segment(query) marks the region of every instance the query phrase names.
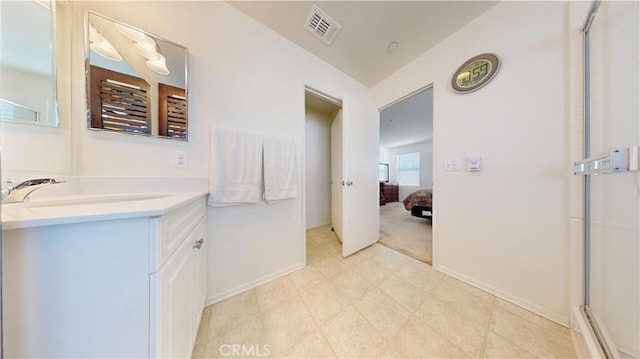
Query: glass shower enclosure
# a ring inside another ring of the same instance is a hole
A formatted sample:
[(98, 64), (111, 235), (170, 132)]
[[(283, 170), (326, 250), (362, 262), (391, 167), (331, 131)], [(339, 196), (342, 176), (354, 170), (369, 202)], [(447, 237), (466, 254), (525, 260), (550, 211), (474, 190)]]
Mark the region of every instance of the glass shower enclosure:
[(640, 27), (639, 23), (640, 5), (637, 1), (629, 2), (605, 1), (594, 3), (591, 13), (584, 26), (585, 82), (585, 159), (575, 164), (574, 172), (585, 176), (584, 210), (585, 234), (584, 313), (589, 322), (605, 356), (609, 358), (639, 358), (640, 324), (640, 263), (640, 172), (638, 172), (640, 136)]

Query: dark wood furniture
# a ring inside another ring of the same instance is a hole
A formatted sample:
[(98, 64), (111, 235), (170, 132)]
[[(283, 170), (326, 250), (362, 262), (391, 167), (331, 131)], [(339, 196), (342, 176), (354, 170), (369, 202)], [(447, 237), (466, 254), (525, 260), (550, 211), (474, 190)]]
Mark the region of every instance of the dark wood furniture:
[(90, 70), (90, 104), (91, 128), (106, 129), (115, 131), (147, 134), (151, 134), (151, 112), (149, 107), (150, 97), (150, 86), (146, 81), (140, 78), (101, 68), (91, 65)]
[(383, 205), (388, 202), (398, 202), (398, 183), (380, 182), (380, 205)]
[(186, 93), (185, 89), (180, 88), (161, 83), (158, 84), (159, 102), (159, 135), (168, 137), (186, 139), (188, 130), (187, 117), (187, 112)]

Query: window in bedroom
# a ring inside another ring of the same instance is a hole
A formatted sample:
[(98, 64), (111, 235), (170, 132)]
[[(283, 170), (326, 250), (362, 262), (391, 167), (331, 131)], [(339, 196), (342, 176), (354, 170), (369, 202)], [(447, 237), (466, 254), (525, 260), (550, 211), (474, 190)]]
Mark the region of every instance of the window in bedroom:
[(410, 186), (420, 186), (420, 152), (415, 152), (411, 153), (402, 154), (397, 156), (397, 176), (399, 185)]

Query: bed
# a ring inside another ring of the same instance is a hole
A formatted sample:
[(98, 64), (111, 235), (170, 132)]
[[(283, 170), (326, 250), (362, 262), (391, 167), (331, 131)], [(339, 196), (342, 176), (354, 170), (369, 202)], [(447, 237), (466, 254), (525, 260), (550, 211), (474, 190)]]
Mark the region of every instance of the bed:
[(430, 221), (432, 218), (432, 207), (433, 195), (431, 190), (427, 189), (422, 189), (414, 192), (407, 196), (403, 201), (404, 206), (407, 211), (410, 211), (412, 216), (429, 219)]

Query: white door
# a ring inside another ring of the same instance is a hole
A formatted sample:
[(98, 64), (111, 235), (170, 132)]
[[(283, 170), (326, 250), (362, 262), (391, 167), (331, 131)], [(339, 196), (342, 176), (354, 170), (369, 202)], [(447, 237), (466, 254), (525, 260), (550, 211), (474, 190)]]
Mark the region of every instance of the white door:
[(342, 243), (343, 239), (343, 200), (342, 171), (343, 163), (342, 158), (343, 144), (342, 129), (343, 125), (342, 116), (342, 110), (339, 110), (331, 126), (331, 220), (332, 226), (337, 236)]
[(368, 101), (351, 97), (347, 94), (343, 100), (342, 143), (342, 179), (344, 183), (342, 194), (342, 228), (343, 256), (347, 256), (377, 242), (379, 238), (379, 190), (378, 173), (379, 151), (379, 113)]

